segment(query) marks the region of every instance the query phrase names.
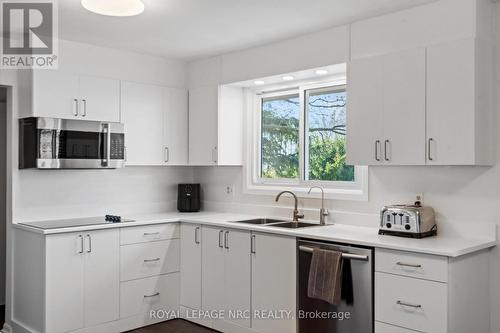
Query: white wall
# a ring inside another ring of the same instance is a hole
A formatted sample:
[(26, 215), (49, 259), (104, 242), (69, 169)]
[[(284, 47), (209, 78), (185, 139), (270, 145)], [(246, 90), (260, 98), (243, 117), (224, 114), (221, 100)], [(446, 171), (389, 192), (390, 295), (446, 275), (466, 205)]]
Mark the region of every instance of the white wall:
[[(5, 303), (5, 267), (6, 233), (6, 218), (7, 214), (6, 209), (6, 195), (7, 187), (6, 180), (7, 182), (6, 167), (7, 167), (6, 156), (7, 134), (6, 136), (7, 116), (7, 110), (6, 103), (0, 101), (0, 305)], [(1, 90), (6, 88), (0, 88)]]
[[(424, 193), (424, 202), (436, 209), (441, 228), (451, 235), (464, 227), (479, 228), (489, 223), (500, 224), (500, 135), (495, 141), (497, 161), (495, 167), (370, 167), (369, 172), (369, 202), (337, 201), (327, 201), (327, 208), (331, 211), (330, 222), (377, 226), (379, 209), (386, 204), (411, 202), (417, 193)], [(468, 0), (444, 0), (425, 6), (406, 11), (406, 16), (399, 13), (380, 18), (354, 24), (350, 27), (352, 35), (362, 30), (371, 31), (370, 37), (356, 44), (351, 51), (356, 51), (358, 56), (380, 53), (379, 41), (389, 38), (387, 48), (404, 48), (413, 47), (423, 42), (418, 29), (411, 28), (397, 29), (398, 24), (403, 25), (412, 21), (424, 25), (420, 31), (430, 38), (429, 43), (475, 35), (488, 36), (488, 31), (484, 23), (492, 18), (484, 17), (493, 12), (485, 10), (486, 1), (480, 0), (477, 9), (478, 20), (474, 22), (469, 16), (475, 12)], [(291, 213), (291, 199), (277, 205), (271, 196), (245, 194), (242, 190), (242, 168), (236, 167), (217, 168), (213, 167), (195, 168), (195, 180), (201, 183), (204, 190), (204, 207), (260, 214), (278, 214), (283, 217)], [(311, 61), (280, 52), (287, 48), (278, 43), (265, 47), (269, 52), (263, 55), (259, 48), (205, 60), (215, 65), (218, 58), (222, 67), (220, 73), (226, 72), (223, 60), (231, 58), (232, 69), (237, 64), (244, 68), (249, 58), (251, 66), (239, 70), (248, 72), (232, 76), (234, 81), (252, 79), (248, 71), (254, 70), (255, 78), (263, 75), (254, 69), (261, 60), (265, 69), (267, 59), (282, 59), (285, 64), (274, 73), (261, 73), (268, 75), (285, 73), (285, 69), (296, 70), (299, 65), (303, 69), (315, 67), (328, 59), (339, 59), (334, 49), (326, 48), (326, 57), (319, 60), (317, 54)], [(491, 333), (500, 332), (500, 246), (491, 251)], [(495, 54), (497, 99), (494, 128), (500, 128), (500, 51)], [(315, 219), (320, 204), (317, 199), (301, 199), (300, 205), (307, 208), (306, 217)], [(203, 71), (203, 61), (190, 65), (190, 85), (196, 85), (196, 79)], [(393, 29), (379, 29), (374, 32), (371, 22), (387, 22)], [(286, 43), (298, 47), (309, 45), (306, 36)], [(500, 48), (500, 27), (497, 26), (494, 36), (496, 46)], [(425, 28), (428, 23), (437, 29), (443, 28), (436, 36)], [(493, 15), (500, 23), (500, 4), (495, 4)], [(225, 187), (230, 184), (236, 186), (233, 194), (226, 194)], [(335, 29), (331, 29), (321, 38), (333, 37)], [(397, 40), (413, 40), (412, 44), (400, 45)], [(319, 34), (310, 34), (310, 40), (316, 40)], [(447, 29), (456, 24), (460, 25), (460, 29)], [(229, 82), (220, 74), (220, 83)], [(285, 60), (290, 56), (295, 65)], [(373, 44), (370, 40), (378, 42)]]

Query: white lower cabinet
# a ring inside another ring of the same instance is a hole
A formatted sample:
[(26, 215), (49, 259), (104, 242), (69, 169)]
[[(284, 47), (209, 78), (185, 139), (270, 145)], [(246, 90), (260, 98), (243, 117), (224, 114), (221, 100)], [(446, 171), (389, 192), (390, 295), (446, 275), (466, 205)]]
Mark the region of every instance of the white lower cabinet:
[(188, 309), (197, 310), (201, 310), (202, 266), (202, 252), (201, 225), (183, 223), (180, 228), (181, 249), (180, 266), (181, 275), (180, 290), (180, 304)]
[(120, 284), (120, 317), (123, 318), (141, 314), (147, 314), (152, 310), (159, 310), (172, 311), (177, 309), (179, 302), (179, 293), (180, 273), (174, 273), (129, 281)]
[(408, 333), (417, 331), (427, 333), (489, 333), (489, 256), (487, 250), (456, 258), (419, 254), (408, 252), (380, 249), (376, 249), (375, 284), (375, 333)]
[[(252, 269), (252, 312), (263, 313), (260, 311), (286, 311), (295, 317), (296, 307), (296, 239), (292, 237), (286, 237), (267, 234), (253, 233), (251, 237)], [(257, 332), (264, 333), (292, 333), (296, 332), (296, 320), (293, 318), (265, 319), (260, 319), (256, 317), (252, 321), (252, 329)]]
[(70, 233), (50, 235), (46, 237), (45, 244), (45, 310), (45, 332), (66, 332), (115, 320), (119, 318), (119, 230), (105, 230), (85, 233)]
[(224, 316), (219, 320), (213, 320), (213, 329), (227, 332), (240, 328), (250, 328), (251, 267), (250, 256), (250, 232), (202, 226), (202, 277), (202, 309), (208, 311), (224, 311)]

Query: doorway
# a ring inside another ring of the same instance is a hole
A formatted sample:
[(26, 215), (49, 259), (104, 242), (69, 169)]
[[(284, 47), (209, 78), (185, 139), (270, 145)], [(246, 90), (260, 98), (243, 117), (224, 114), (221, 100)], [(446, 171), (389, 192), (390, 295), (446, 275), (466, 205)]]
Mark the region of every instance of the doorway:
[(6, 226), (7, 214), (6, 210), (7, 190), (7, 111), (7, 88), (0, 86), (0, 329), (2, 328), (5, 320), (5, 309), (6, 287)]

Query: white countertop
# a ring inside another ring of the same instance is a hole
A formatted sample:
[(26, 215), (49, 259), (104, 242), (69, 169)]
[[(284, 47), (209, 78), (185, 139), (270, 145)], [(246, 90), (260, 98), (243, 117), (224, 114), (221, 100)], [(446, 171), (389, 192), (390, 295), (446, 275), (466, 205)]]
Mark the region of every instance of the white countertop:
[[(452, 257), (456, 257), (481, 250), (496, 246), (496, 240), (493, 235), (492, 238), (464, 238), (456, 237), (450, 238), (438, 236), (421, 239), (414, 239), (380, 235), (377, 228), (353, 226), (341, 224), (293, 229), (282, 228), (262, 225), (255, 225), (230, 222), (263, 216), (258, 216), (211, 212), (191, 213), (184, 213), (171, 212), (147, 215), (125, 216), (125, 218), (135, 220), (135, 222), (113, 223), (73, 226), (66, 220), (40, 221), (13, 225), (18, 228), (42, 234), (51, 234), (123, 227), (130, 227), (164, 223), (175, 223), (179, 222), (194, 223), (224, 227), (235, 229), (256, 231), (324, 241), (398, 250)], [(75, 221), (83, 221), (83, 219), (75, 219)]]

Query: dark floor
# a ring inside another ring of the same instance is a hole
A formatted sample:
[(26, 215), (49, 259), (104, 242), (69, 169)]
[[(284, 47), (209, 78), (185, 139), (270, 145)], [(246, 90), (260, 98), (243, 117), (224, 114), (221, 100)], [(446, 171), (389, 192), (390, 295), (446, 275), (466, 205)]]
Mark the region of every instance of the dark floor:
[(127, 333), (213, 333), (217, 331), (212, 330), (189, 322), (181, 319), (177, 319), (157, 324), (130, 331)]
[(4, 323), (5, 317), (5, 305), (0, 305), (0, 329), (2, 329)]

